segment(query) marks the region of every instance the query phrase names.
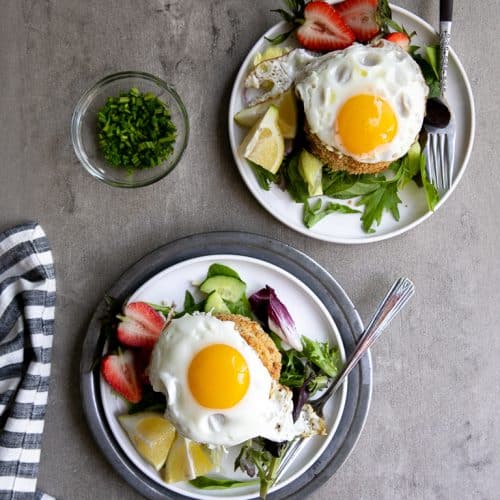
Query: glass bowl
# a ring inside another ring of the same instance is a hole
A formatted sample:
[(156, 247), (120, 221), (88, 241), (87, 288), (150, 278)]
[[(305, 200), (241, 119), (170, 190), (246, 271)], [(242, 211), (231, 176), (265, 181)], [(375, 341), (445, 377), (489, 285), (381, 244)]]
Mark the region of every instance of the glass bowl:
[[(179, 161), (187, 145), (189, 132), (189, 123), (187, 113), (184, 105), (176, 91), (166, 82), (152, 75), (142, 72), (129, 71), (112, 74), (102, 79), (84, 93), (76, 105), (71, 122), (71, 137), (75, 153), (81, 163), (92, 176), (112, 186), (133, 188), (149, 185), (163, 178), (173, 170)], [(157, 166), (150, 168), (128, 170), (124, 168), (113, 166), (106, 161), (98, 145), (97, 113), (105, 104), (108, 98), (117, 96), (122, 92), (127, 92), (133, 87), (137, 87), (141, 93), (151, 92), (169, 108), (172, 121), (176, 127), (177, 133), (173, 152), (165, 161)]]

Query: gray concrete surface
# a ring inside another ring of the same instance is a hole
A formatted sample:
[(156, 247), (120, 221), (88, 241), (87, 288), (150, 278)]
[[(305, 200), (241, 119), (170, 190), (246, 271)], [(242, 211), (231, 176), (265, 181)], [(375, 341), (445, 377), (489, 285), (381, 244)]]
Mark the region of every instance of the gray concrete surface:
[[(259, 206), (240, 179), (230, 153), (225, 126), (229, 91), (239, 64), (260, 33), (277, 20), (270, 12), (280, 1), (121, 0), (117, 2), (89, 0), (0, 0), (0, 167), (0, 230), (31, 218), (41, 222), (52, 243), (58, 276), (57, 330), (54, 347), (53, 370), (38, 486), (61, 499), (131, 499), (139, 497), (109, 466), (88, 433), (79, 400), (78, 369), (82, 339), (93, 308), (120, 273), (144, 254), (174, 238), (206, 230), (247, 230), (282, 239), (309, 254), (330, 271), (344, 287), (366, 320), (389, 283), (401, 273), (413, 278), (419, 293), (374, 350), (374, 397), (366, 428), (352, 457), (311, 499), (494, 499), (500, 496), (499, 298), (499, 217), (498, 132), (500, 66), (496, 53), (499, 0), (456, 0), (453, 44), (471, 78), (477, 105), (477, 136), (469, 167), (451, 199), (427, 222), (399, 238), (367, 246), (341, 246), (308, 239), (284, 227)], [(164, 181), (140, 190), (117, 190), (93, 180), (77, 162), (70, 143), (69, 124), (74, 104), (84, 89), (106, 74), (123, 69), (141, 69), (164, 77), (178, 88), (188, 107), (192, 130), (189, 147), (179, 167)], [(399, 3), (430, 22), (437, 18), (437, 1), (403, 0)]]

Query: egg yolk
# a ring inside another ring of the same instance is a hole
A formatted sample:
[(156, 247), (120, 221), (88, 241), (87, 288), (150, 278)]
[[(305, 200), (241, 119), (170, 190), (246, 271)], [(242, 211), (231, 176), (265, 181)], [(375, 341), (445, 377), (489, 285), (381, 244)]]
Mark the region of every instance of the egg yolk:
[(235, 406), (246, 394), (249, 384), (249, 369), (243, 356), (233, 347), (223, 344), (215, 344), (207, 347), (198, 352), (192, 360), (188, 369), (188, 382), (191, 393), (198, 403), (205, 407), (213, 409), (226, 409)]
[(380, 146), (391, 142), (394, 138), (397, 132), (397, 118), (391, 106), (383, 99), (377, 96), (366, 94), (360, 94), (350, 98), (344, 103), (339, 112), (337, 117), (336, 130), (344, 147), (350, 152), (354, 154), (363, 154), (368, 153)]

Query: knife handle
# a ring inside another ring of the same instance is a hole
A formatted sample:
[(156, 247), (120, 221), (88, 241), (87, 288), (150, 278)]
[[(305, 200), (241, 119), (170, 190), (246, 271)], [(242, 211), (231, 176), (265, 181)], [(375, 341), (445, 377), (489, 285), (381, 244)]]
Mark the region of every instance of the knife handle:
[(453, 0), (440, 0), (440, 22), (451, 22), (452, 20), (453, 2)]

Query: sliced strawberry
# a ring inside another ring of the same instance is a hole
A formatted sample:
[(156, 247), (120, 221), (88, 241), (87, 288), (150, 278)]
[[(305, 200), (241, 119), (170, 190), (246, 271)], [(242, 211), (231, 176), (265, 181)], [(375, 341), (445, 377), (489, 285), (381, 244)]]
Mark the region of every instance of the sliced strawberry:
[(377, 16), (378, 0), (346, 0), (340, 3), (335, 4), (335, 8), (341, 17), (345, 24), (349, 26), (354, 33), (357, 41), (364, 42), (370, 40), (381, 30), (377, 22)]
[(325, 52), (344, 48), (352, 44), (355, 39), (355, 35), (348, 26), (344, 23), (339, 15), (333, 7), (325, 2), (321, 1), (312, 1), (307, 4), (304, 11), (305, 22), (297, 31), (296, 35), (299, 42), (304, 48), (315, 51)]
[(166, 321), (164, 316), (159, 312), (154, 309), (148, 304), (144, 302), (134, 302), (126, 305), (124, 311), (125, 316), (138, 322), (153, 332), (159, 335), (165, 326)]
[(118, 324), (117, 331), (117, 337), (120, 343), (126, 346), (133, 347), (148, 348), (152, 348), (155, 344), (161, 332), (154, 332), (144, 325), (135, 320), (125, 316), (122, 321)]
[(400, 46), (402, 49), (407, 50), (410, 44), (410, 40), (409, 36), (405, 33), (401, 32), (394, 32), (388, 34), (383, 37), (387, 40)]
[(117, 354), (111, 354), (104, 357), (101, 362), (101, 372), (105, 380), (113, 389), (130, 402), (135, 403), (139, 402), (142, 397), (142, 389), (137, 376), (134, 358), (134, 354), (130, 350), (126, 350)]

